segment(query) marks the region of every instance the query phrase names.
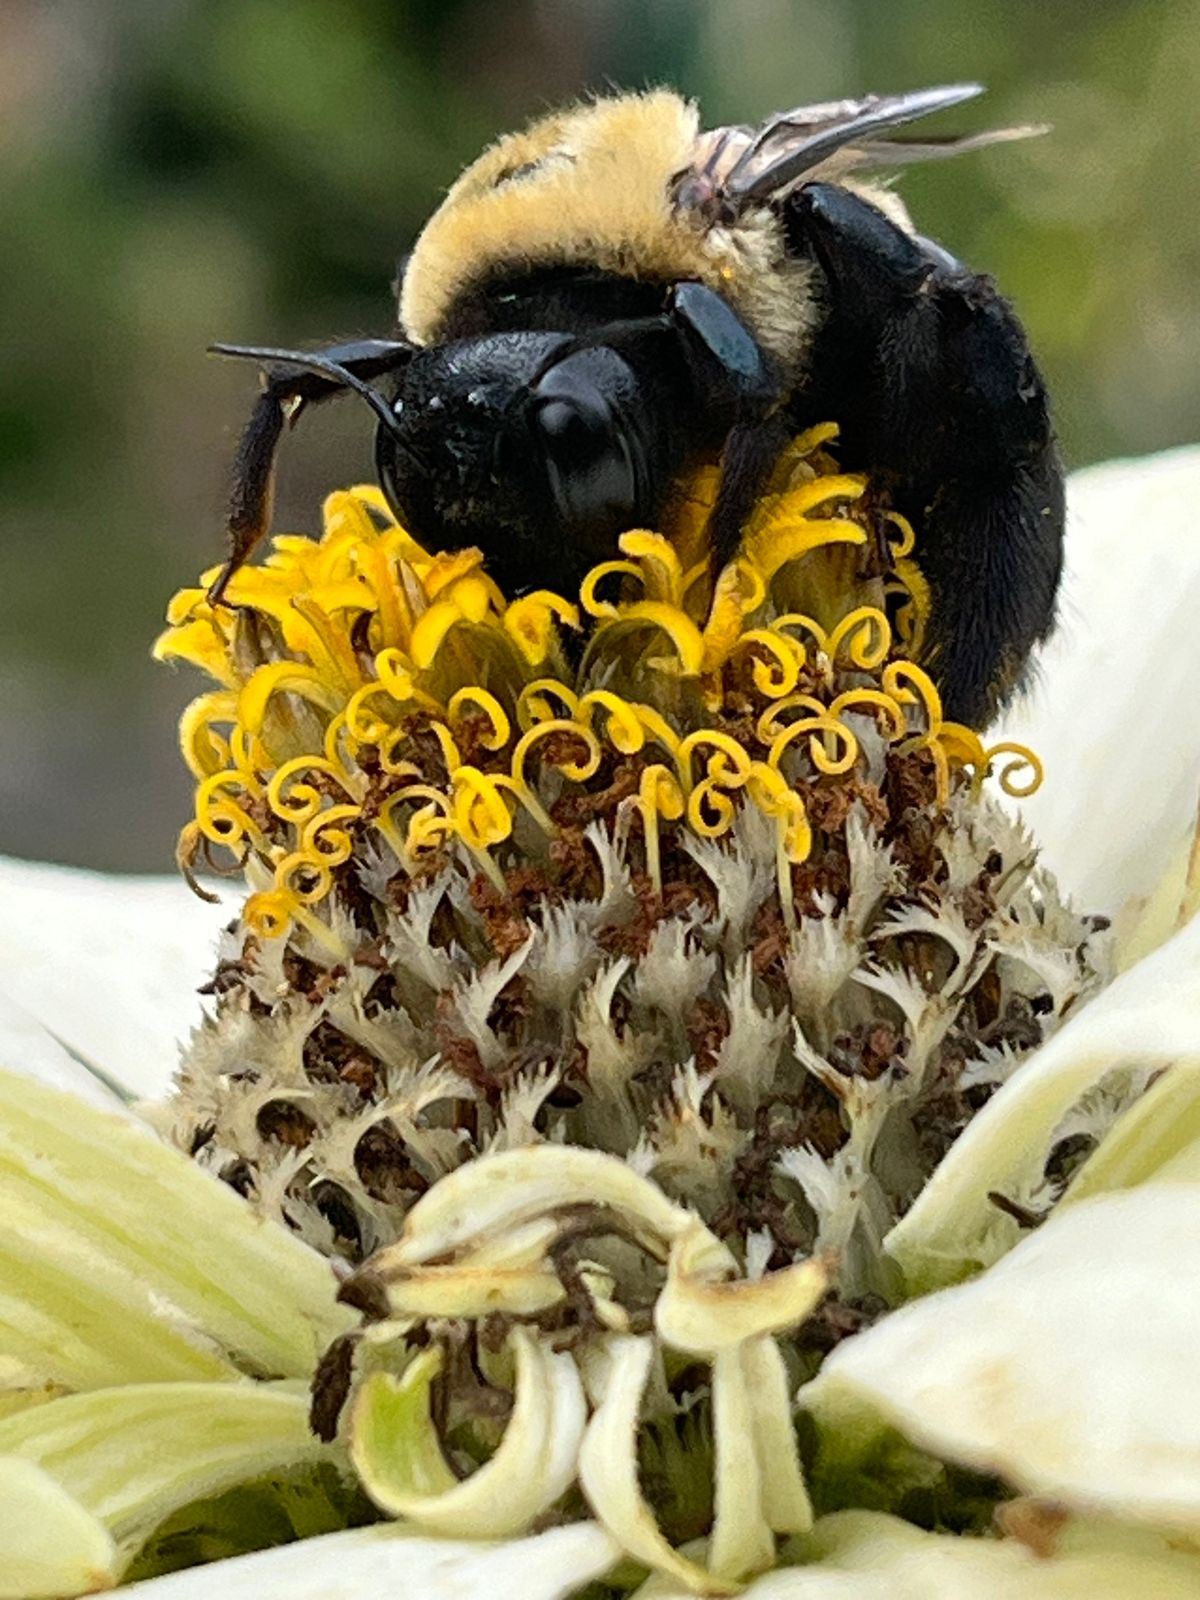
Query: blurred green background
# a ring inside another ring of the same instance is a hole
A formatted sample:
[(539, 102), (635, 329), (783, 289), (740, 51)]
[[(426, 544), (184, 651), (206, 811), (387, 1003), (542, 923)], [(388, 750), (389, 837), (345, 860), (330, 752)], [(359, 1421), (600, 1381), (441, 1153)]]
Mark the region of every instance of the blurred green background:
[[(494, 135), (585, 89), (668, 82), (700, 98), (708, 122), (743, 121), (806, 100), (980, 78), (992, 93), (957, 114), (959, 125), (1050, 120), (1054, 136), (910, 173), (903, 190), (922, 228), (999, 281), (1016, 300), (1050, 380), (1069, 463), (1170, 446), (1200, 434), (1200, 0), (645, 0), (0, 0), (0, 313), (5, 327), (0, 379), (0, 851), (99, 867), (166, 870), (190, 800), (172, 729), (179, 709), (202, 686), (195, 675), (152, 666), (147, 653), (170, 593), (223, 553), (221, 517), (228, 456), (255, 389), (253, 372), (203, 355), (212, 339), (301, 344), (388, 330), (393, 267), (457, 170)], [(357, 406), (315, 412), (283, 460), (276, 526), (310, 531), (326, 490), (369, 474), (372, 425)]]

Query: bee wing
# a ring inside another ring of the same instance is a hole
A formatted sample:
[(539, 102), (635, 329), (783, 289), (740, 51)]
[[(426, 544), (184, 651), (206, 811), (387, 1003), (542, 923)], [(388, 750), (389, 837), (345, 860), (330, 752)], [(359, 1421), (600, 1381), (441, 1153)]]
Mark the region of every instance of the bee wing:
[(902, 165), (941, 159), (989, 147), (996, 144), (1040, 136), (1050, 132), (1050, 124), (1022, 124), (980, 131), (973, 134), (910, 138), (901, 135), (856, 143), (848, 153), (859, 158), (853, 164), (862, 166)]
[(834, 156), (841, 154), (841, 170), (863, 165), (899, 164), (936, 158), (1043, 131), (1034, 127), (1008, 128), (961, 136), (936, 137), (913, 141), (891, 136), (890, 130), (982, 94), (980, 84), (958, 84), (892, 96), (873, 96), (804, 106), (776, 115), (757, 129), (729, 126), (705, 134), (698, 140), (692, 166), (676, 179), (675, 203), (682, 207), (715, 206), (728, 215), (778, 196)]

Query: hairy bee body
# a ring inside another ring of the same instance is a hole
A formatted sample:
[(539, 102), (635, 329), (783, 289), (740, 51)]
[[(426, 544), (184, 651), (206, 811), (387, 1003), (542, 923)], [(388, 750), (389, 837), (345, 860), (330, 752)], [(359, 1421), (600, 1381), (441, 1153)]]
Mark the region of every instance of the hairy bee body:
[(655, 525), (680, 478), (700, 459), (721, 459), (721, 488), (708, 534), (716, 562), (728, 560), (772, 463), (789, 434), (820, 420), (840, 423), (844, 466), (869, 473), (877, 492), (916, 524), (934, 599), (930, 662), (951, 715), (981, 723), (1004, 698), (1052, 621), (1061, 557), (1062, 481), (1043, 385), (1012, 309), (993, 286), (916, 233), (898, 197), (859, 178), (860, 167), (940, 154), (1031, 130), (904, 143), (893, 128), (978, 92), (970, 87), (801, 108), (756, 128), (701, 130), (694, 106), (665, 90), (582, 104), (498, 141), (461, 175), (420, 235), (401, 280), (398, 336), (314, 353), (247, 351), (265, 362), (268, 381), (239, 453), (231, 528), (233, 553), (217, 592), (266, 527), (273, 454), (284, 424), (306, 403), (354, 388), (376, 409), (379, 480), (398, 514), (428, 548), (479, 545), (501, 586), (572, 589), (592, 563), (612, 555), (623, 528)]

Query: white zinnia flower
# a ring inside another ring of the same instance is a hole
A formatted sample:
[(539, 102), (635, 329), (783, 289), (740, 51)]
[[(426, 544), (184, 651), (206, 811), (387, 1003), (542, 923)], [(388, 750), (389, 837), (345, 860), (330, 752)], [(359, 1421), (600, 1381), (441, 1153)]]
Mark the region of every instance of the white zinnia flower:
[[(1200, 566), (1191, 555), (1191, 507), (1200, 497), (1200, 451), (1093, 469), (1073, 479), (1064, 623), (1033, 696), (1010, 714), (1005, 735), (1026, 739), (1045, 757), (1049, 778), (1028, 812), (1048, 864), (1078, 904), (1115, 914), (1120, 975), (1015, 1069), (988, 1063), (1005, 1082), (962, 1134), (882, 1248), (915, 1299), (840, 1344), (799, 1398), (817, 1433), (816, 1476), (875, 1481), (890, 1505), (930, 1484), (938, 1462), (996, 1476), (1022, 1497), (1002, 1505), (1001, 1540), (926, 1531), (882, 1511), (844, 1509), (807, 1525), (788, 1444), (769, 1452), (771, 1365), (759, 1359), (785, 1290), (793, 1310), (820, 1288), (782, 1271), (733, 1286), (704, 1278), (705, 1239), (630, 1166), (617, 1196), (592, 1195), (673, 1242), (657, 1319), (675, 1349), (697, 1349), (718, 1364), (717, 1528), (733, 1566), (760, 1531), (721, 1511), (754, 1476), (764, 1529), (794, 1529), (779, 1567), (748, 1584), (755, 1600), (891, 1600), (892, 1596), (1115, 1600), (1193, 1595), (1200, 1589), (1200, 1370), (1193, 1357), (1200, 1307), (1200, 926), (1193, 850), (1200, 730), (1192, 633), (1200, 605)], [(119, 1583), (137, 1543), (185, 1503), (252, 1478), (323, 1469), (339, 1485), (346, 1459), (308, 1434), (302, 1386), (319, 1351), (356, 1321), (332, 1301), (325, 1263), (140, 1127), (125, 1103), (164, 1094), (220, 916), (169, 882), (131, 884), (11, 863), (0, 877), (1, 1064), (92, 1102), (90, 1110), (0, 1077), (0, 1600), (85, 1592)], [(575, 1367), (531, 1339), (515, 1341), (517, 1403), (499, 1451), (471, 1479), (447, 1483), (442, 1460), (405, 1458), (394, 1430), (372, 1445), (369, 1428), (429, 1385), (434, 1358), (362, 1386), (354, 1458), (377, 1503), (422, 1521), (349, 1529), (134, 1586), (155, 1600), (208, 1596), (371, 1597), (570, 1596), (635, 1551), (659, 1571), (637, 1592), (648, 1600), (685, 1595), (711, 1550), (670, 1555), (622, 1465), (650, 1355), (636, 1330), (618, 1342), (589, 1427)], [(446, 1200), (398, 1250), (394, 1293), (419, 1294), (425, 1257), (463, 1252), (437, 1273), (502, 1264), (522, 1293), (544, 1293), (537, 1217), (515, 1218), (502, 1261), (476, 1207), (464, 1224), (446, 1181)], [(840, 1209), (854, 1181), (854, 1136), (829, 1168), (796, 1149), (789, 1168), (833, 1235), (849, 1237)], [(545, 1505), (570, 1481), (564, 1451), (604, 1519), (508, 1538), (505, 1507)], [(1078, 1130), (1100, 1131), (1100, 1143), (1043, 1226), (1028, 1234), (1051, 1148)], [(681, 1129), (705, 1090), (693, 1071), (675, 1083)], [(427, 1536), (429, 1526), (462, 1527), (453, 1496), (486, 1542)], [(498, 1147), (477, 1168), (501, 1176), (524, 1158)], [(721, 1353), (727, 1313), (748, 1338)], [(717, 1314), (713, 1297), (736, 1287), (741, 1298)], [(497, 1181), (487, 1201), (501, 1216), (505, 1197)], [(319, 1515), (337, 1518), (333, 1486)]]

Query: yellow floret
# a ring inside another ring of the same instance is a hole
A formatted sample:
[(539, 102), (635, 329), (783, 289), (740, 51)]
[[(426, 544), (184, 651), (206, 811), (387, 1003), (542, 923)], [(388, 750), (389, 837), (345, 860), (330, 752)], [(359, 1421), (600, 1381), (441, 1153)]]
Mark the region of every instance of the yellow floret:
[[(861, 575), (871, 525), (861, 508), (867, 480), (839, 472), (824, 450), (837, 431), (826, 425), (793, 442), (750, 521), (737, 560), (714, 575), (704, 554), (703, 529), (717, 489), (715, 472), (700, 473), (663, 533), (635, 529), (620, 538), (620, 556), (591, 570), (575, 602), (543, 590), (507, 602), (473, 550), (430, 556), (395, 521), (378, 489), (362, 486), (327, 498), (322, 538), (278, 537), (265, 564), (235, 574), (222, 607), (205, 598), (214, 571), (174, 598), (155, 655), (196, 664), (221, 686), (192, 702), (180, 722), (181, 751), (197, 782), (195, 816), (179, 841), (185, 871), (217, 844), (232, 852), (253, 890), (244, 913), (255, 932), (274, 939), (298, 924), (327, 951), (339, 949), (338, 931), (321, 911), (341, 866), (374, 834), (411, 873), (430, 855), (460, 847), (496, 888), (504, 888), (502, 857), (520, 839), (554, 836), (553, 803), (573, 786), (584, 788), (618, 757), (635, 762), (639, 776), (626, 805), (641, 821), (647, 877), (660, 888), (660, 824), (681, 825), (702, 838), (721, 838), (747, 803), (774, 824), (782, 906), (790, 920), (789, 873), (812, 849), (802, 779), (852, 774), (863, 759), (862, 735), (928, 754), (943, 800), (958, 769), (982, 782), (993, 756), (1012, 756), (1000, 779), (1009, 792), (1026, 793), (1041, 779), (1035, 757), (1015, 745), (986, 750), (976, 731), (944, 720), (936, 686), (917, 662), (930, 596), (912, 555), (913, 531), (898, 515), (883, 577)], [(590, 632), (583, 653), (564, 651), (562, 630), (578, 630), (583, 616)]]

